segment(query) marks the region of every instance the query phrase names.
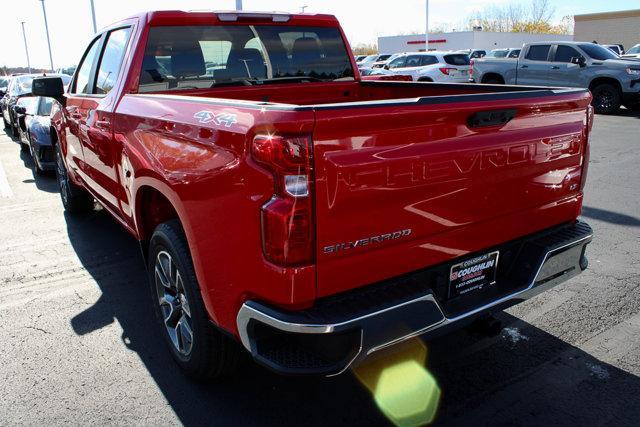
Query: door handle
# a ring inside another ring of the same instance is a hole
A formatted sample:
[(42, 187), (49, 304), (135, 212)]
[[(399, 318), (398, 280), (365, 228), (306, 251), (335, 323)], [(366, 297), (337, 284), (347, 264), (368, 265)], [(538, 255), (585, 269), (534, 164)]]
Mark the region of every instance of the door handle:
[(556, 70), (559, 69), (561, 68), (558, 66), (553, 66), (550, 68)]
[(95, 123), (95, 127), (102, 130), (109, 130), (111, 125), (111, 122), (108, 120), (97, 120)]
[(529, 67), (526, 65), (522, 65), (521, 68), (524, 69)]

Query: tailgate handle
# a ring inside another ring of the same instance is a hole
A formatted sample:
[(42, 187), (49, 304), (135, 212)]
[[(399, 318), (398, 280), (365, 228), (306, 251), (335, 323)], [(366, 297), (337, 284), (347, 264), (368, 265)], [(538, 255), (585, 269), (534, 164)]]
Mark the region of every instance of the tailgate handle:
[(491, 126), (502, 126), (506, 124), (516, 116), (517, 110), (515, 109), (504, 109), (502, 110), (496, 110), (477, 112), (469, 117), (467, 123), (470, 128), (486, 127)]

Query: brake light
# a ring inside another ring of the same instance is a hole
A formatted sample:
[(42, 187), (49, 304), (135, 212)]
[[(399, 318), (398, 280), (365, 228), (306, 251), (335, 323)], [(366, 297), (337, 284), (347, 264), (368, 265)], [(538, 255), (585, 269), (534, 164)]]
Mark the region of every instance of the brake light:
[(261, 220), (263, 251), (265, 256), (269, 261), (282, 266), (294, 266), (312, 263), (314, 258), (314, 227), (312, 205), (312, 182), (311, 145), (309, 137), (287, 137), (267, 135), (259, 135), (254, 138), (251, 151), (254, 160), (273, 174), (275, 185), (273, 198), (261, 207)]
[(450, 73), (457, 70), (456, 68), (442, 67), (444, 68), (439, 68), (440, 72), (446, 75), (450, 75)]

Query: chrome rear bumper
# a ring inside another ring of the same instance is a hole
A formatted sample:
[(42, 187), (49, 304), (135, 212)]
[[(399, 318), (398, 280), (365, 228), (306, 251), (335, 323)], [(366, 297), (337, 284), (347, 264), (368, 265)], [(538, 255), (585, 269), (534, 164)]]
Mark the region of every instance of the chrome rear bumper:
[[(469, 307), (456, 301), (448, 301), (428, 283), (415, 286), (415, 279), (425, 277), (417, 273), (321, 301), (314, 308), (299, 312), (289, 312), (276, 309), (255, 301), (245, 301), (238, 314), (237, 325), (242, 343), (258, 362), (278, 372), (290, 374), (314, 374), (337, 375), (377, 351), (419, 335), (434, 336), (463, 326), (479, 316), (507, 308), (574, 277), (588, 267), (584, 250), (592, 238), (592, 230), (586, 223), (578, 222), (542, 232), (510, 243), (514, 247), (520, 248), (508, 274), (486, 296), (478, 295)], [(454, 260), (440, 267), (447, 271), (448, 265), (460, 261)]]

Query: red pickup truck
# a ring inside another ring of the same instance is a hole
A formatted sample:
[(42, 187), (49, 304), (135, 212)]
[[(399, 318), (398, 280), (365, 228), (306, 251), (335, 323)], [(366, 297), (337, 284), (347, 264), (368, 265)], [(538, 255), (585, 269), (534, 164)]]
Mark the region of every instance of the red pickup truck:
[(588, 161), (588, 143), (593, 116), (588, 90), (520, 86), (362, 81), (343, 32), (334, 16), (307, 14), (163, 11), (146, 13), (107, 27), (89, 43), (66, 94), (58, 78), (35, 79), (33, 94), (56, 98), (52, 129), (62, 202), (69, 213), (92, 209), (94, 198), (140, 242), (146, 261), (160, 328), (177, 363), (191, 376), (213, 377), (231, 372), (242, 346), (260, 363), (282, 373), (336, 375), (379, 350), (417, 335), (434, 336), (519, 302), (576, 275), (586, 268), (585, 248), (593, 236), (589, 225), (579, 221)]

